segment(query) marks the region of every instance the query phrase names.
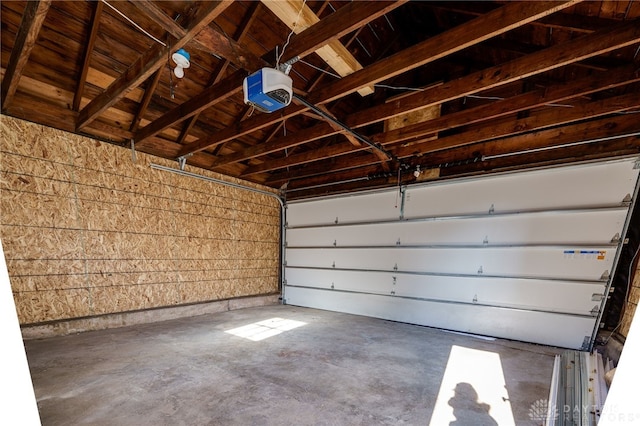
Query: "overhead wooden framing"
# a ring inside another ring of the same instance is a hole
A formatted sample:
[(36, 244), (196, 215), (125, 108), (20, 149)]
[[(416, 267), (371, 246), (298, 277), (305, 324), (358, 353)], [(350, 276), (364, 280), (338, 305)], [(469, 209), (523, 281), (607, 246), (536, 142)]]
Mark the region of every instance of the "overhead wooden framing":
[[(315, 104), (323, 104), (354, 92), (360, 88), (389, 78), (408, 70), (413, 69), (500, 34), (576, 3), (578, 1), (552, 2), (542, 2), (510, 3), (494, 11), (475, 19), (469, 23), (455, 28), (410, 48), (375, 63), (364, 69), (354, 73), (315, 91), (308, 100)], [(179, 152), (182, 156), (201, 151), (230, 139), (262, 128), (267, 125), (277, 122), (277, 118), (267, 123), (260, 116), (255, 119), (256, 126), (245, 124), (243, 129), (226, 129), (210, 137), (203, 138), (188, 145)], [(299, 109), (294, 111), (294, 115), (303, 111)]]
[[(411, 167), (435, 170), (419, 179), (443, 179), (457, 174), (490, 173), (493, 168), (526, 167), (525, 157), (539, 164), (571, 160), (565, 156), (578, 150), (561, 144), (561, 140), (589, 151), (579, 158), (598, 158), (640, 151), (638, 107), (634, 99), (640, 96), (637, 47), (640, 43), (640, 3), (623, 0), (607, 2), (417, 2), (397, 1), (355, 2), (287, 0), (288, 14), (282, 21), (260, 2), (162, 2), (153, 0), (123, 1), (113, 5), (128, 18), (105, 10), (104, 2), (52, 2), (46, 15), (37, 11), (49, 2), (2, 1), (2, 112), (6, 114), (125, 146), (170, 159), (187, 158), (188, 164), (276, 188), (288, 187), (288, 198), (345, 190), (398, 184), (415, 182)], [(299, 55), (305, 61), (294, 65), (291, 74), (296, 92), (314, 105), (294, 104), (273, 114), (254, 113), (242, 102), (242, 79), (259, 67), (275, 65), (276, 45), (280, 54), (302, 5), (303, 25), (314, 24), (291, 37), (281, 62)], [(327, 44), (340, 45), (363, 66), (337, 78), (316, 51)], [(167, 60), (180, 45), (192, 53), (192, 65), (182, 80), (171, 79)], [(389, 160), (325, 117), (331, 117), (393, 154), (397, 160)], [(432, 107), (440, 112), (408, 124), (403, 117)], [(357, 91), (376, 85), (375, 94), (359, 97)], [(154, 45), (145, 31), (170, 46)], [(390, 120), (403, 121), (398, 129), (384, 125)], [(580, 137), (603, 141), (581, 145)], [(491, 152), (506, 156), (492, 159)]]
[(51, 4), (51, 0), (35, 1), (27, 2), (25, 10), (23, 14), (18, 33), (12, 49), (11, 54), (4, 76), (1, 87), (2, 110), (5, 111), (11, 103), (16, 92), (23, 71), (28, 61), (30, 53), (34, 46), (44, 20)]
[(95, 98), (81, 110), (76, 125), (76, 129), (81, 129), (94, 120), (103, 112), (124, 97), (129, 92), (138, 86), (165, 64), (171, 49), (176, 50), (184, 46), (214, 19), (232, 4), (232, 0), (224, 0), (220, 1), (211, 1), (190, 26), (183, 36), (169, 47), (157, 45), (147, 51), (137, 60), (99, 96)]

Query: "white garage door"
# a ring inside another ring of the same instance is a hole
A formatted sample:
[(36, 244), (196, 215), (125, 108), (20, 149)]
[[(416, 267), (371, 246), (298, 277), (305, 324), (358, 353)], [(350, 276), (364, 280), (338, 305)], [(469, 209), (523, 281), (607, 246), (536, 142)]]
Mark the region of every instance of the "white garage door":
[(591, 344), (625, 229), (632, 198), (637, 191), (638, 173), (635, 159), (627, 159), (410, 187), (402, 191), (394, 190), (290, 203), (287, 208), (284, 299), (287, 304), (331, 310), (453, 330), (572, 348), (587, 348)]

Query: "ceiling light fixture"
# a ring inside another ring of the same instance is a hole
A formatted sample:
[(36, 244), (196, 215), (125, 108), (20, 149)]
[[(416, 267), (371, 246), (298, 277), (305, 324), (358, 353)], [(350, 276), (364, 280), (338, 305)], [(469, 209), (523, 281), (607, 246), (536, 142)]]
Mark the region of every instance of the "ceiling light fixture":
[(172, 58), (173, 61), (176, 65), (175, 69), (173, 70), (174, 74), (177, 78), (184, 78), (184, 69), (190, 67), (190, 54), (184, 49), (182, 48), (173, 53)]

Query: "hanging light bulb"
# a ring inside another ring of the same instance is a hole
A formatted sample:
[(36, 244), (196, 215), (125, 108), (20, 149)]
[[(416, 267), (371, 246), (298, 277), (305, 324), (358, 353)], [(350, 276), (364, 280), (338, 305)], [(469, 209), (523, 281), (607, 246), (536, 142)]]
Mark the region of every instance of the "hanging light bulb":
[(185, 50), (181, 48), (172, 54), (172, 59), (176, 66), (174, 70), (174, 75), (178, 78), (184, 78), (184, 69), (190, 67), (190, 54)]

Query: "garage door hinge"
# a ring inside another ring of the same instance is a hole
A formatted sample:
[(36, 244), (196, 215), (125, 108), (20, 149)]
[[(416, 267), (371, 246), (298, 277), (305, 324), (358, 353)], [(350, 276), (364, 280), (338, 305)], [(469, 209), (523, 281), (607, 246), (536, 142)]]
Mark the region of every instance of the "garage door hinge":
[(478, 270), (477, 273), (479, 274), (483, 274), (483, 269), (482, 265), (481, 265)]
[(592, 301), (596, 301), (597, 302), (602, 300), (604, 296), (603, 294), (595, 293), (593, 293), (591, 299)]
[(623, 199), (621, 203), (623, 206), (627, 206), (631, 204), (632, 198), (630, 194), (628, 193)]
[(333, 245), (335, 248), (337, 245), (337, 240), (334, 240)]
[(337, 216), (334, 222), (336, 224), (340, 223), (339, 222), (339, 218)]
[(493, 214), (495, 211), (494, 204), (491, 204), (491, 206), (488, 212), (488, 214)]
[(618, 244), (620, 241), (620, 234), (618, 233), (616, 233), (613, 237), (610, 242), (613, 244)]
[(485, 236), (484, 241), (483, 239), (483, 244), (486, 245), (490, 244), (489, 243), (488, 236)]
[(396, 271), (398, 270), (398, 267), (397, 262), (394, 266), (393, 270)]
[(640, 159), (637, 159), (634, 164), (633, 169), (640, 169)]
[(610, 277), (609, 272), (608, 270), (605, 270), (602, 274), (600, 278), (600, 280), (605, 281), (607, 281), (609, 278)]
[(331, 284), (331, 289), (333, 290), (335, 288), (334, 283), (333, 281)]
[(335, 261), (333, 261), (332, 266), (332, 268), (335, 268), (336, 266)]
[(597, 316), (600, 310), (598, 305), (595, 305), (590, 312), (591, 315), (593, 316)]
[(401, 241), (399, 237), (397, 241), (396, 240), (396, 245), (399, 246), (401, 245)]

